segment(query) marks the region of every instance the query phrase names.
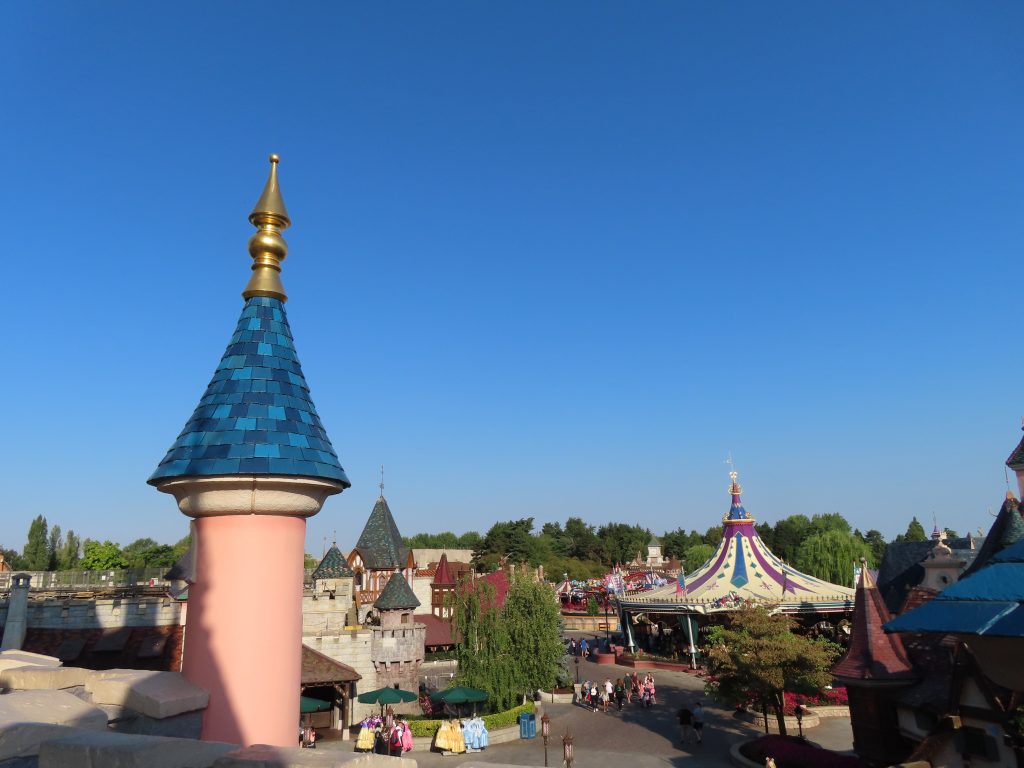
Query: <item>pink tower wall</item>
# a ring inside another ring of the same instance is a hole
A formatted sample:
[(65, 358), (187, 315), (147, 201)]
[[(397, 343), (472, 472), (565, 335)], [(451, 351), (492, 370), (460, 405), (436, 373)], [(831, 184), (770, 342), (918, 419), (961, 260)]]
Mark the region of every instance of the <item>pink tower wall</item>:
[(246, 745), (259, 743), (283, 746), (297, 746), (301, 668), (301, 602), (306, 524), (304, 518), (269, 515), (228, 515), (196, 519), (197, 555), (197, 583), (190, 587), (183, 669), (184, 677), (209, 691), (211, 700), (204, 716), (202, 739)]

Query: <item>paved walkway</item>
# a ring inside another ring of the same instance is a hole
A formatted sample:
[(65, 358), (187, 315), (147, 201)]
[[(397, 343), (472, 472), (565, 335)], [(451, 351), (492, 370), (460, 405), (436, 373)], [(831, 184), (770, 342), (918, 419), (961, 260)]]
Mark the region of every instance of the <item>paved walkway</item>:
[[(621, 713), (612, 708), (607, 714), (568, 704), (545, 704), (551, 720), (551, 734), (548, 751), (549, 765), (555, 767), (562, 765), (561, 735), (568, 729), (574, 736), (574, 768), (665, 768), (669, 766), (729, 766), (729, 749), (734, 743), (756, 737), (761, 731), (732, 717), (732, 710), (722, 708), (703, 696), (703, 680), (686, 673), (651, 670), (656, 680), (658, 704), (648, 709), (626, 704)], [(477, 754), (446, 757), (438, 753), (414, 752), (410, 755), (423, 768), (454, 768), (466, 761), (544, 766), (543, 740), (539, 736), (535, 739), (495, 745)], [(681, 746), (676, 713), (683, 703), (692, 704), (698, 697), (704, 703), (706, 718), (703, 745)], [(807, 731), (808, 738), (830, 749), (845, 751), (852, 749), (852, 732), (848, 718), (830, 718), (821, 720), (821, 725)], [(609, 676), (614, 680), (633, 670), (623, 667), (580, 662), (580, 679), (603, 680)], [(333, 750), (334, 743), (323, 745)]]

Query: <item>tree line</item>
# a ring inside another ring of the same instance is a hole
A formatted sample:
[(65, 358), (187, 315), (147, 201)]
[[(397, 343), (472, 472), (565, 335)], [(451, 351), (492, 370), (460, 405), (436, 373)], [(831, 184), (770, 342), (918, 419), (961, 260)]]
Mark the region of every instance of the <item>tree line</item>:
[[(546, 522), (536, 531), (533, 517), (495, 523), (483, 536), (474, 531), (459, 535), (449, 532), (434, 534), (421, 533), (403, 540), (409, 547), (452, 548), (471, 548), (476, 569), (483, 572), (494, 570), (503, 559), (543, 566), (549, 578), (558, 579), (563, 573), (574, 579), (597, 578), (617, 564), (625, 565), (639, 555), (645, 559), (652, 532), (646, 527), (622, 523), (613, 523), (597, 526), (586, 523), (581, 517), (571, 516), (564, 523)], [(852, 527), (841, 514), (832, 512), (813, 515), (792, 515), (776, 522), (756, 524), (755, 530), (771, 551), (798, 570), (836, 584), (853, 586), (855, 566), (863, 556), (871, 567), (880, 567), (888, 541), (878, 530), (861, 531)], [(680, 528), (661, 533), (662, 555), (680, 560), (687, 572), (692, 572), (711, 558), (721, 542), (723, 527), (717, 524), (702, 532)], [(915, 515), (908, 525), (906, 532), (895, 537), (894, 542), (928, 540), (924, 528)], [(955, 532), (947, 532), (951, 539), (956, 537)]]
[(162, 544), (148, 537), (136, 539), (123, 547), (109, 540), (100, 541), (88, 538), (83, 539), (71, 529), (64, 533), (59, 525), (50, 526), (44, 516), (38, 515), (30, 524), (25, 545), (21, 551), (0, 547), (6, 561), (13, 570), (40, 571), (140, 569), (172, 566), (190, 546), (190, 535), (173, 544)]

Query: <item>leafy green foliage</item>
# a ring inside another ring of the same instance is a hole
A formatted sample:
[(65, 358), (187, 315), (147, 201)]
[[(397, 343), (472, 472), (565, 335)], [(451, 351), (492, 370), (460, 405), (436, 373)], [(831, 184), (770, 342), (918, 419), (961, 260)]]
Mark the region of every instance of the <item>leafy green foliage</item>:
[(688, 548), (684, 554), (685, 567), (687, 572), (691, 572), (706, 563), (715, 553), (717, 547), (702, 543), (699, 543)]
[(682, 527), (675, 530), (666, 532), (661, 536), (662, 546), (662, 551), (665, 557), (683, 559), (685, 555), (686, 550), (695, 545), (703, 543), (703, 536), (693, 529), (687, 533)]
[(474, 560), (478, 562), (487, 555), (508, 556), (516, 563), (527, 562), (533, 565), (537, 565), (537, 542), (532, 533), (534, 519), (531, 517), (513, 521), (498, 522), (493, 525), (474, 550)]
[(108, 540), (103, 542), (86, 539), (83, 545), (83, 556), (79, 565), (83, 570), (107, 570), (122, 569), (127, 567), (127, 561), (118, 545)]
[(586, 612), (587, 616), (595, 616), (599, 615), (599, 608), (598, 603), (595, 597), (591, 596), (587, 599)]
[(479, 544), (482, 538), (479, 533), (472, 530), (461, 535), (457, 535), (449, 531), (443, 531), (439, 533), (418, 533), (413, 536), (402, 538), (405, 545), (411, 548), (424, 549), (475, 549)]
[(161, 544), (150, 538), (140, 538), (130, 543), (123, 548), (122, 553), (128, 568), (171, 567), (176, 560), (173, 546)]
[(55, 570), (70, 570), (77, 567), (80, 560), (82, 543), (80, 538), (73, 530), (69, 530), (66, 535), (60, 543), (56, 553), (56, 557)]
[(870, 547), (859, 538), (835, 529), (811, 535), (801, 544), (794, 559), (794, 564), (796, 568), (806, 573), (829, 582), (849, 587), (853, 587), (854, 569), (862, 556), (871, 564), (872, 554)]
[(914, 515), (908, 526), (906, 533), (897, 536), (896, 541), (899, 542), (926, 541), (928, 537), (926, 536), (925, 531), (922, 525)]
[(21, 568), (32, 571), (47, 571), (50, 567), (50, 555), (47, 522), (45, 516), (39, 515), (31, 522), (27, 537), (27, 541), (22, 553)]
[(559, 608), (549, 585), (536, 583), (521, 574), (512, 579), (503, 608), (496, 607), (493, 586), (482, 580), (465, 584), (456, 594), (453, 615), (455, 635), (462, 639), (455, 651), (459, 661), (456, 683), (489, 691), (491, 705), (498, 709), (507, 709), (515, 705), (521, 696), (539, 688), (549, 688), (557, 682), (560, 662), (564, 652), (559, 630), (560, 620)]
[(608, 566), (629, 561), (639, 553), (646, 557), (647, 545), (651, 538), (651, 532), (647, 529), (640, 526), (620, 523), (611, 523), (598, 528), (596, 536), (600, 543), (601, 561)]
[(715, 628), (708, 637), (707, 667), (712, 680), (707, 684), (706, 691), (718, 700), (733, 706), (742, 706), (751, 702), (772, 709), (776, 715), (780, 733), (786, 734), (784, 718), (784, 691), (808, 695), (816, 694), (832, 682), (830, 667), (841, 652), (837, 645), (819, 640), (814, 640), (792, 633), (793, 621), (783, 614), (771, 614), (762, 606), (746, 606), (729, 615), (727, 625)]

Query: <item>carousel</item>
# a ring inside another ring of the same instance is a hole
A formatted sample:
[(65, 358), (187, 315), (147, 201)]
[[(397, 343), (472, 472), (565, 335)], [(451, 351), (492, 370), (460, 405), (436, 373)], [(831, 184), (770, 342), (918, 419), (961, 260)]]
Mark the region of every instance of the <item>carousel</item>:
[(744, 509), (736, 472), (732, 471), (729, 491), (732, 498), (730, 510), (723, 519), (723, 538), (711, 558), (694, 571), (665, 586), (640, 592), (626, 591), (617, 598), (626, 643), (633, 648), (646, 646), (690, 656), (695, 661), (701, 630), (713, 622), (715, 615), (735, 610), (747, 604), (760, 604), (778, 612), (794, 615), (806, 629), (817, 634), (831, 635), (841, 633), (853, 608), (855, 593), (852, 589), (824, 581), (795, 570), (773, 554), (757, 535), (754, 518)]

